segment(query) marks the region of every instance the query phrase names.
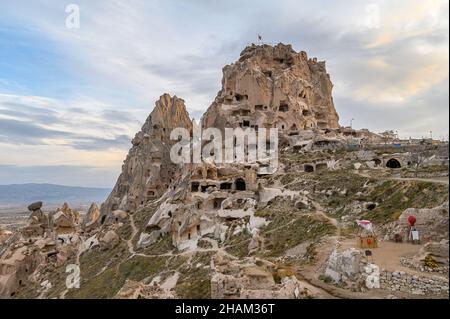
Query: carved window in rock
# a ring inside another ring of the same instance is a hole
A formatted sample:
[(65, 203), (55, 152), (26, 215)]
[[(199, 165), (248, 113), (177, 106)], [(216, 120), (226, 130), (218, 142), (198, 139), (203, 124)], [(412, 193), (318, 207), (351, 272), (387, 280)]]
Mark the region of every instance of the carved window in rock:
[(220, 184), (220, 189), (223, 190), (231, 190), (232, 188), (232, 183), (225, 182)]
[(245, 191), (246, 189), (246, 183), (244, 179), (242, 178), (238, 178), (237, 180), (236, 178), (235, 185), (235, 189), (238, 191)]
[(200, 187), (199, 183), (195, 183), (195, 182), (191, 184), (191, 192), (198, 192), (199, 190), (199, 185)]
[(289, 105), (285, 103), (281, 103), (279, 107), (279, 111), (282, 112), (288, 112), (289, 110)]
[(313, 165), (305, 164), (304, 167), (304, 171), (307, 172), (314, 172), (315, 170), (314, 166)]
[(250, 127), (250, 121), (244, 120), (242, 124), (243, 127)]
[(248, 95), (244, 95), (238, 94), (236, 92), (235, 97), (236, 101), (239, 102), (248, 100)]

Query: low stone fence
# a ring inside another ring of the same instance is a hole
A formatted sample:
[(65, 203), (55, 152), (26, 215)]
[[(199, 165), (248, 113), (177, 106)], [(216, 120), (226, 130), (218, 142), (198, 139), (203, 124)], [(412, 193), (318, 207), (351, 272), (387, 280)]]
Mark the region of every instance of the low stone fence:
[(449, 281), (447, 278), (436, 276), (427, 277), (408, 274), (402, 271), (397, 271), (391, 272), (383, 270), (380, 273), (380, 288), (393, 291), (398, 291), (421, 295), (449, 295)]
[(417, 270), (423, 272), (433, 273), (437, 273), (443, 275), (447, 277), (449, 276), (449, 267), (447, 266), (441, 266), (434, 268), (429, 267), (421, 265), (420, 265), (412, 260), (407, 258), (400, 258), (400, 264), (403, 266)]

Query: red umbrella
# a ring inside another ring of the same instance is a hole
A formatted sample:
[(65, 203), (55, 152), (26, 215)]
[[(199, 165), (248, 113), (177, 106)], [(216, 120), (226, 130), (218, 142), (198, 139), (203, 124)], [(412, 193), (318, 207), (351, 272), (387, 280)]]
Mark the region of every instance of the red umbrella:
[(412, 215), (408, 217), (408, 221), (410, 225), (410, 226), (414, 226), (417, 220), (415, 216)]

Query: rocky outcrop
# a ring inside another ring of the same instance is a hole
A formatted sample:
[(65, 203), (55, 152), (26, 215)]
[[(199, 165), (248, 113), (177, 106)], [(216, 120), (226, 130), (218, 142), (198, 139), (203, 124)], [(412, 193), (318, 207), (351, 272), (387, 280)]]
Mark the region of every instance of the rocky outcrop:
[(339, 129), (339, 117), (334, 107), (332, 95), (332, 84), (329, 76), (326, 71), (325, 62), (319, 62), (315, 59), (308, 59), (306, 52), (295, 52), (290, 45), (279, 44), (275, 46), (265, 45), (259, 46), (253, 45), (248, 47), (242, 52), (238, 61), (223, 68), (222, 90), (218, 94), (213, 103), (204, 115), (202, 122), (203, 127), (215, 127), (223, 129), (225, 127), (278, 128), (280, 132), (289, 135), (296, 135), (302, 130), (325, 129)]
[(449, 235), (449, 207), (448, 202), (440, 206), (433, 208), (426, 208), (422, 209), (410, 208), (405, 210), (400, 216), (398, 220), (392, 225), (390, 227), (387, 233), (388, 238), (393, 239), (395, 235), (400, 235), (404, 241), (409, 240), (409, 228), (408, 218), (411, 216), (415, 216), (417, 220), (415, 227), (419, 231), (421, 242), (436, 241), (440, 241), (443, 239), (448, 239)]
[(84, 230), (89, 232), (90, 231), (96, 228), (99, 224), (100, 214), (100, 210), (96, 203), (92, 203), (92, 204), (89, 209), (83, 220), (82, 226)]
[(251, 258), (243, 260), (234, 259), (227, 255), (219, 253), (212, 257), (212, 264), (214, 273), (211, 280), (211, 297), (214, 299), (302, 299), (317, 298), (321, 297), (319, 291), (313, 287), (297, 279), (291, 272), (284, 269), (277, 269), (276, 265), (264, 260)]
[(53, 230), (58, 234), (66, 234), (75, 232), (77, 226), (79, 226), (81, 217), (79, 213), (71, 209), (67, 203), (63, 203), (65, 204), (58, 210), (56, 212), (49, 215), (50, 218), (51, 228)]
[(354, 283), (360, 274), (361, 270), (361, 254), (359, 250), (352, 248), (339, 253), (336, 249), (333, 251), (328, 260), (327, 266), (325, 272), (325, 276), (329, 277), (336, 283)]
[(133, 212), (139, 207), (144, 205), (150, 200), (156, 199), (166, 192), (169, 186), (176, 178), (179, 171), (170, 159), (170, 149), (174, 142), (169, 139), (172, 129), (180, 127), (191, 130), (192, 125), (183, 100), (177, 97), (164, 94), (156, 103), (153, 111), (147, 119), (141, 130), (132, 141), (132, 146), (122, 168), (122, 172), (112, 192), (101, 208), (101, 223), (105, 222), (109, 214), (118, 209), (128, 212)]

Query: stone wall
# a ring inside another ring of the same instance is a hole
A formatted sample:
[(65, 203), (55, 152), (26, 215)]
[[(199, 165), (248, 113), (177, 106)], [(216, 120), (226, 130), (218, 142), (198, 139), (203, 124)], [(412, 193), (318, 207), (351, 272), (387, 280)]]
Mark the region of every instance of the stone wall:
[(380, 281), (381, 289), (404, 292), (420, 295), (449, 295), (449, 280), (443, 277), (433, 276), (428, 277), (409, 274), (402, 271), (395, 271), (393, 272), (382, 270), (380, 274)]

